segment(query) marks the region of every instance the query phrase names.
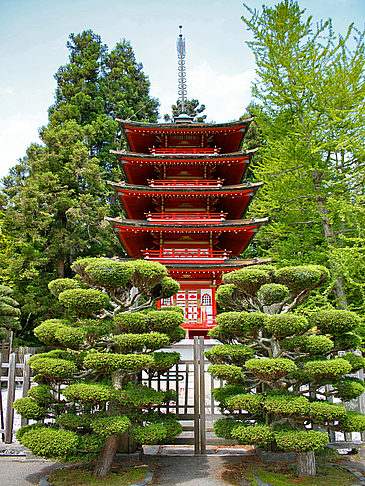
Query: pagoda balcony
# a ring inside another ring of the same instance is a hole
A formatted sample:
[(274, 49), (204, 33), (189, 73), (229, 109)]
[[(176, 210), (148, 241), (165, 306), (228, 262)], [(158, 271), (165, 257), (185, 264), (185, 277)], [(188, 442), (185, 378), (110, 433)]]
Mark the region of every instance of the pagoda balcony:
[(162, 187), (166, 188), (169, 187), (189, 187), (187, 188), (196, 187), (201, 187), (218, 188), (222, 187), (224, 180), (222, 179), (166, 179), (160, 180), (148, 179), (148, 185), (151, 187)]
[(215, 148), (209, 147), (204, 148), (200, 147), (175, 147), (157, 148), (153, 147), (148, 149), (152, 155), (183, 155), (181, 156), (188, 155), (203, 155), (212, 156), (220, 154), (220, 148), (214, 147)]
[(158, 222), (189, 223), (209, 224), (213, 223), (222, 222), (226, 220), (227, 213), (219, 212), (221, 213), (213, 213), (207, 212), (203, 213), (199, 212), (171, 212), (153, 213), (149, 212), (145, 213), (147, 221), (155, 223)]
[(185, 263), (207, 263), (218, 263), (223, 262), (228, 259), (231, 253), (230, 251), (222, 250), (198, 249), (147, 249), (142, 251), (144, 259), (149, 260), (157, 261), (161, 263), (181, 263), (182, 260)]

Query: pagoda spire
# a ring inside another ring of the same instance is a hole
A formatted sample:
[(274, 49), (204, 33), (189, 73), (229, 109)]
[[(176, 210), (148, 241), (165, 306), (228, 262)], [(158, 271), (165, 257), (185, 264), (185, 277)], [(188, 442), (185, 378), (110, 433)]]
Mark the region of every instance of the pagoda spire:
[(187, 95), (186, 76), (185, 55), (186, 51), (185, 44), (185, 39), (182, 33), (182, 25), (179, 26), (180, 32), (177, 41), (178, 66), (178, 92), (179, 98), (181, 103), (182, 113), (185, 113), (185, 103)]

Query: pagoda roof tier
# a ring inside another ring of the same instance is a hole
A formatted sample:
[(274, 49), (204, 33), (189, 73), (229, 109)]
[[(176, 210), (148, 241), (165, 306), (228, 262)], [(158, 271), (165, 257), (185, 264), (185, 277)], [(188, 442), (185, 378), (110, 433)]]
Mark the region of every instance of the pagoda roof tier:
[(205, 167), (212, 170), (214, 169), (216, 177), (224, 179), (227, 184), (239, 184), (245, 176), (253, 155), (258, 149), (256, 148), (239, 152), (209, 156), (202, 154), (187, 154), (183, 155), (165, 154), (154, 155), (137, 153), (124, 151), (109, 151), (115, 155), (120, 164), (126, 178), (130, 183), (137, 184), (145, 184), (147, 180), (156, 177), (156, 169), (167, 167), (178, 168)]
[(150, 212), (157, 200), (166, 199), (172, 199), (186, 207), (195, 200), (200, 200), (209, 198), (213, 203), (219, 202), (219, 209), (227, 214), (229, 219), (236, 219), (241, 218), (247, 209), (252, 197), (263, 184), (262, 182), (254, 183), (248, 183), (231, 186), (211, 187), (207, 186), (181, 187), (174, 187), (162, 186), (158, 187), (142, 186), (133, 185), (125, 183), (116, 183), (110, 182), (115, 192), (120, 196), (120, 200), (129, 218), (134, 219), (144, 218), (144, 214)]
[[(190, 139), (201, 137), (201, 135), (213, 137), (210, 146), (214, 146), (219, 147), (221, 153), (232, 153), (240, 150), (244, 136), (253, 118), (249, 118), (244, 120), (221, 124), (195, 123), (162, 123), (156, 124), (117, 119), (130, 151), (141, 153), (148, 153), (150, 148), (156, 145), (157, 138), (162, 136), (173, 137), (177, 135), (189, 135)], [(175, 145), (170, 141), (168, 146), (171, 147)]]
[(119, 217), (117, 218), (105, 218), (110, 222), (129, 256), (133, 258), (137, 258), (142, 256), (144, 250), (151, 247), (158, 242), (158, 238), (162, 236), (167, 238), (173, 236), (178, 238), (187, 234), (192, 241), (197, 237), (213, 235), (219, 243), (219, 246), (229, 251), (235, 256), (239, 255), (248, 245), (250, 241), (259, 228), (269, 220), (267, 218), (257, 219), (254, 218), (245, 220), (231, 220), (219, 222), (215, 222), (211, 224), (196, 224), (177, 222), (173, 222), (155, 223), (144, 220), (127, 220)]

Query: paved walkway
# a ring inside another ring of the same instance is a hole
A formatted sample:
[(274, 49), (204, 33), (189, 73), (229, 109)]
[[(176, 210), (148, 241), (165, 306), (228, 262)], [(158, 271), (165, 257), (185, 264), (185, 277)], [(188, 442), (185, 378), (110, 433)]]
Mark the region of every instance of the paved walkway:
[[(226, 448), (209, 448), (206, 456), (194, 456), (192, 449), (174, 446), (176, 448), (168, 448), (160, 447), (146, 449), (151, 455), (145, 454), (142, 458), (142, 463), (155, 467), (155, 484), (161, 486), (227, 486), (226, 482), (221, 479), (221, 475), (224, 465), (248, 460), (251, 454), (249, 451)], [(37, 459), (30, 456), (28, 457), (16, 456), (12, 457), (0, 457), (0, 486), (28, 486), (36, 484), (45, 475), (55, 468), (57, 464), (50, 461)], [(353, 461), (349, 458), (344, 460), (349, 466), (360, 471), (365, 475), (365, 461)], [(127, 464), (128, 458), (119, 458), (118, 462)], [(358, 480), (358, 482), (354, 481), (354, 485), (365, 484)]]

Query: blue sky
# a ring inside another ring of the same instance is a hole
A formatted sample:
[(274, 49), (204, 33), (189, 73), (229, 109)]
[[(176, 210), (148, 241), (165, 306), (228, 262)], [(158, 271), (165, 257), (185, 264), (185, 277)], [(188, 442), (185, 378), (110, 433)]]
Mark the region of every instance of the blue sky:
[[(254, 61), (251, 53), (245, 43), (250, 38), (240, 17), (246, 12), (240, 0), (0, 0), (1, 63), (0, 74), (0, 178), (24, 155), (26, 147), (32, 142), (38, 142), (38, 128), (47, 122), (47, 107), (52, 104), (55, 85), (53, 76), (59, 66), (67, 63), (68, 53), (66, 46), (68, 35), (90, 29), (101, 35), (103, 41), (111, 48), (122, 38), (130, 40), (138, 61), (142, 62), (151, 82), (151, 94), (160, 99), (162, 115), (170, 111), (170, 107), (177, 97), (177, 71), (176, 40), (179, 24), (183, 25), (187, 48), (186, 62), (187, 66), (188, 98), (198, 98), (207, 108), (208, 121), (222, 122), (237, 119), (243, 112), (250, 100), (250, 85), (254, 75)], [(361, 30), (365, 23), (365, 0), (299, 0), (299, 4), (317, 21), (332, 17), (335, 31), (344, 33), (348, 25), (353, 21)], [(270, 6), (277, 4), (277, 0), (245, 0), (250, 7), (260, 9), (262, 4)]]

